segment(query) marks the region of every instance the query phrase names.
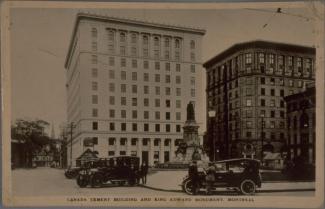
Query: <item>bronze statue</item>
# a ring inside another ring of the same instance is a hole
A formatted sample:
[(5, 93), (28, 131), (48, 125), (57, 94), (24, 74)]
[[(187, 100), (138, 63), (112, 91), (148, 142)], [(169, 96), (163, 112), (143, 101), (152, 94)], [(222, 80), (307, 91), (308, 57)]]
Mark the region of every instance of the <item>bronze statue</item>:
[(189, 102), (187, 106), (187, 120), (195, 120), (195, 116), (194, 107), (192, 102)]

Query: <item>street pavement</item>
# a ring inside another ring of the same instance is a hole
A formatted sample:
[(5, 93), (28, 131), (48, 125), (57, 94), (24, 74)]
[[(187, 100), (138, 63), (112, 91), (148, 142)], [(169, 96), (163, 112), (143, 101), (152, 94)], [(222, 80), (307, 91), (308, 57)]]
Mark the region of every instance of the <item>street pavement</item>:
[[(67, 179), (64, 175), (64, 170), (51, 168), (38, 168), (34, 169), (16, 169), (12, 171), (12, 187), (13, 195), (18, 196), (47, 196), (88, 195), (113, 195), (152, 196), (175, 196), (188, 196), (181, 191), (181, 186), (180, 185), (187, 172), (188, 171), (156, 171), (148, 176), (147, 185), (141, 186), (106, 186), (102, 188), (79, 188), (75, 179)], [(313, 196), (314, 194), (315, 182), (276, 182), (274, 183), (262, 183), (262, 188), (259, 188), (256, 195), (269, 196)], [(216, 195), (237, 195), (232, 192), (225, 190), (217, 191)]]

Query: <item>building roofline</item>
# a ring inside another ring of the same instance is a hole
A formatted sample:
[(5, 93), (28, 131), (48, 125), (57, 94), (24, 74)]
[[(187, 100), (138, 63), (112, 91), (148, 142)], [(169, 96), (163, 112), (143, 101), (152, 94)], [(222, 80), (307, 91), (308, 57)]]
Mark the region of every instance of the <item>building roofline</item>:
[(222, 60), (231, 54), (236, 52), (237, 51), (246, 49), (251, 48), (257, 48), (274, 49), (282, 51), (291, 51), (305, 53), (314, 55), (316, 54), (316, 50), (314, 47), (299, 45), (294, 44), (277, 42), (262, 40), (251, 40), (253, 41), (244, 42), (235, 44), (230, 47), (222, 52), (213, 57), (204, 63), (203, 66), (206, 68), (212, 65), (217, 62)]
[(129, 19), (117, 17), (107, 16), (81, 12), (83, 13), (78, 13), (76, 18), (75, 21), (74, 26), (70, 40), (68, 51), (65, 62), (65, 68), (67, 68), (68, 63), (71, 53), (73, 44), (76, 34), (79, 23), (81, 19), (98, 20), (98, 21), (107, 22), (112, 22), (124, 24), (131, 24), (144, 27), (156, 28), (160, 28), (177, 31), (191, 33), (202, 35), (206, 33), (205, 29), (191, 27), (175, 25), (167, 24), (152, 22), (143, 21), (135, 19)]

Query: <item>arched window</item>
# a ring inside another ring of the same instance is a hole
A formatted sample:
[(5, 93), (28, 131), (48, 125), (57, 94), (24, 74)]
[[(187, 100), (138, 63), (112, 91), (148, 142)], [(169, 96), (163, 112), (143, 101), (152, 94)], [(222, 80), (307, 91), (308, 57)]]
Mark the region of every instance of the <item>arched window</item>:
[(120, 42), (125, 42), (126, 41), (126, 37), (125, 33), (121, 32), (123, 33), (120, 33)]
[(143, 44), (147, 45), (148, 43), (148, 36), (144, 35), (146, 36), (143, 36)]
[(131, 36), (131, 42), (133, 43), (137, 43), (137, 35), (133, 33)]
[(308, 128), (309, 126), (309, 115), (308, 117), (307, 113), (303, 113), (300, 118), (300, 128)]
[(154, 46), (159, 46), (159, 38), (158, 37), (154, 37)]
[(97, 29), (93, 27), (92, 30), (92, 37), (96, 38), (97, 36)]
[(177, 39), (175, 41), (175, 48), (180, 48), (180, 41), (181, 40)]
[(193, 49), (195, 49), (195, 44), (194, 40), (191, 40), (190, 44), (190, 48)]
[(114, 41), (115, 36), (114, 31), (110, 30), (108, 33), (108, 38), (110, 41)]
[(170, 42), (169, 38), (165, 38), (165, 47), (169, 47), (170, 46)]

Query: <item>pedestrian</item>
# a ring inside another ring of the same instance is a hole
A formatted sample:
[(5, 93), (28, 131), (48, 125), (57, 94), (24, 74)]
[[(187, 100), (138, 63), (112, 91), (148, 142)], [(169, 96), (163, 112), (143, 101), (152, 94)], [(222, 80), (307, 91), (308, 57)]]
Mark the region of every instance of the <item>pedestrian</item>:
[(146, 184), (147, 180), (148, 166), (145, 161), (143, 161), (141, 166), (140, 175), (141, 173), (142, 184)]
[(206, 194), (209, 195), (211, 194), (211, 192), (213, 185), (215, 181), (215, 174), (216, 170), (214, 165), (213, 163), (209, 163), (209, 167), (206, 170), (207, 175), (206, 176)]
[(131, 166), (129, 172), (130, 172), (129, 174), (129, 178), (131, 185), (133, 185), (138, 182), (136, 182), (137, 180), (137, 176), (136, 178), (137, 173), (136, 169), (134, 165), (135, 164), (131, 164)]
[(196, 161), (192, 161), (189, 167), (188, 174), (190, 179), (191, 179), (193, 187), (193, 195), (196, 195), (198, 191), (199, 183), (198, 172), (197, 163)]

